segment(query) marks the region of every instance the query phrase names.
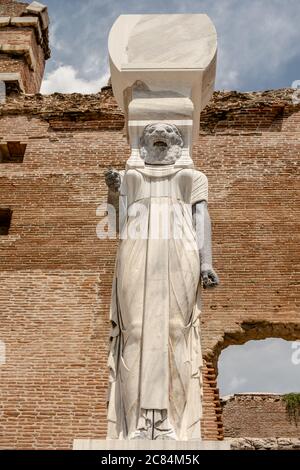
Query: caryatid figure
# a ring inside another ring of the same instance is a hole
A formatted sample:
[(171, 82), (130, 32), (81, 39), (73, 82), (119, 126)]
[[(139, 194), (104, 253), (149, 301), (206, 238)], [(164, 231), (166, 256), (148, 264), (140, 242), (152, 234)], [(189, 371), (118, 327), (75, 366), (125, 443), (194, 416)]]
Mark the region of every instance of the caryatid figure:
[(175, 125), (159, 123), (147, 125), (140, 142), (140, 152), (145, 164), (142, 168), (131, 168), (122, 173), (112, 169), (106, 172), (106, 182), (111, 191), (119, 191), (121, 211), (125, 209), (125, 213), (120, 215), (122, 221), (113, 287), (111, 309), (112, 330), (109, 360), (110, 384), (108, 411), (108, 439), (146, 439), (201, 440), (201, 368), (202, 362), (199, 321), (200, 309), (199, 289), (201, 282), (204, 288), (215, 287), (220, 283), (212, 265), (211, 234), (211, 224), (207, 206), (208, 194), (207, 178), (203, 173), (192, 168), (178, 168), (174, 165), (181, 155), (183, 140), (180, 132)]

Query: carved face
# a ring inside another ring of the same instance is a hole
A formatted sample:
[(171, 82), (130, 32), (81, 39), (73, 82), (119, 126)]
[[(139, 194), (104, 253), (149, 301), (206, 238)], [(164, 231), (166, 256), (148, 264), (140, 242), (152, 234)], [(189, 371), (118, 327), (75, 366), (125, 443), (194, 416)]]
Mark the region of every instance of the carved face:
[(166, 165), (175, 163), (176, 161), (181, 155), (183, 144), (183, 140), (179, 131), (175, 125), (160, 123), (152, 124), (145, 127), (140, 143), (141, 147), (141, 156), (144, 160), (146, 164), (159, 165)]

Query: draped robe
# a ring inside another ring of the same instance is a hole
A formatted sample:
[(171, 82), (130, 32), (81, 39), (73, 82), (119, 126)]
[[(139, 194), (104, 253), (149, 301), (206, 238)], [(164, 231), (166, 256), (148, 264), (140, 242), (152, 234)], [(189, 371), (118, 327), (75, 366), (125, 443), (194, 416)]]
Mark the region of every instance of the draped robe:
[(129, 439), (137, 429), (146, 429), (149, 424), (149, 413), (155, 413), (156, 426), (162, 430), (172, 427), (178, 440), (201, 439), (200, 421), (202, 412), (201, 401), (201, 368), (202, 362), (199, 325), (200, 305), (199, 291), (200, 263), (195, 231), (192, 220), (192, 205), (208, 198), (207, 180), (204, 174), (193, 169), (181, 169), (171, 166), (150, 166), (127, 170), (122, 179), (120, 193), (125, 215), (120, 232), (120, 243), (117, 256), (113, 287), (110, 317), (112, 324), (110, 351), (109, 357), (110, 383), (108, 402), (108, 439)]

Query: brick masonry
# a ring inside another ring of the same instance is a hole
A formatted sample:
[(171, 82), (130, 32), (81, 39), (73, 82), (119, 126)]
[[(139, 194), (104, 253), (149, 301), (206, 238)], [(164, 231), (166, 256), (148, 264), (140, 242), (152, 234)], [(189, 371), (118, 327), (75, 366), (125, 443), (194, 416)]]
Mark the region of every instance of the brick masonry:
[(27, 60), (25, 60), (24, 55), (21, 55), (13, 58), (7, 54), (0, 54), (0, 72), (6, 73), (7, 71), (11, 72), (20, 73), (23, 85), (27, 93), (36, 93), (39, 91), (44, 72), (44, 55), (42, 49), (37, 44), (34, 32), (30, 30), (16, 31), (9, 27), (0, 29), (0, 44), (3, 43), (8, 44), (13, 47), (32, 47), (35, 60), (34, 71), (29, 66)]
[[(8, 0), (0, 0), (0, 17), (3, 22), (0, 22), (0, 81), (1, 79), (1, 74), (12, 73), (17, 73), (20, 77), (22, 87), (26, 93), (33, 94), (39, 92), (44, 73), (45, 65), (45, 61), (50, 57), (50, 53), (48, 37), (48, 26), (46, 29), (40, 16), (29, 12), (26, 9), (30, 3), (18, 3)], [(24, 22), (29, 20), (29, 25)], [(19, 22), (23, 20), (23, 24)]]
[(258, 394), (236, 394), (222, 400), (224, 428), (224, 434), (226, 438), (241, 438), (245, 437), (250, 438), (296, 438), (300, 439), (300, 423), (296, 422), (288, 416), (285, 404), (281, 395), (260, 393)]
[(21, 16), (24, 12), (29, 3), (21, 2), (15, 2), (12, 0), (0, 0), (0, 16)]
[[(96, 212), (97, 207), (108, 200), (103, 174), (106, 167), (124, 168), (130, 150), (124, 132), (124, 120), (108, 86), (100, 94), (87, 96), (55, 94), (49, 97), (12, 95), (0, 109), (0, 142), (22, 142), (27, 145), (23, 163), (0, 163), (0, 208), (10, 208), (13, 212), (9, 235), (0, 237), (0, 340), (6, 344), (6, 363), (0, 366), (0, 449), (69, 449), (74, 438), (104, 438), (106, 431), (106, 413), (108, 318), (112, 279), (117, 242), (113, 240), (98, 240), (95, 229), (101, 218)], [(207, 174), (210, 186), (210, 209), (213, 225), (215, 267), (221, 278), (221, 287), (211, 292), (205, 292), (201, 331), (204, 357), (204, 399), (203, 438), (223, 439), (222, 412), (216, 382), (218, 357), (222, 349), (231, 344), (241, 344), (254, 338), (279, 337), (291, 340), (300, 338), (300, 318), (295, 305), (298, 296), (296, 270), (299, 259), (297, 240), (299, 213), (297, 168), (300, 148), (300, 106), (291, 104), (291, 89), (260, 93), (215, 93), (213, 101), (203, 112), (199, 139), (194, 149), (195, 166)], [(225, 411), (225, 423), (228, 423), (228, 407)], [(246, 415), (251, 412), (244, 407), (240, 410)]]

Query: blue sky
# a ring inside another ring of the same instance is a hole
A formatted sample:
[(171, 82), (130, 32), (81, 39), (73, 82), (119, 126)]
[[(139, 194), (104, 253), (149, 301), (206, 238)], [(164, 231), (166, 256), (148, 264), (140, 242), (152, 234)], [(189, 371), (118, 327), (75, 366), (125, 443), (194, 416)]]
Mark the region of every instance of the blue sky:
[(169, 0), (165, 2), (158, 0), (46, 0), (51, 20), (50, 38), (53, 57), (47, 63), (45, 80), (42, 91), (48, 94), (55, 91), (70, 92), (76, 91), (85, 93), (98, 91), (106, 82), (108, 77), (107, 39), (110, 28), (115, 20), (120, 14), (133, 13), (208, 13), (217, 28), (219, 45), (218, 66), (216, 89), (247, 91), (290, 87), (294, 81), (300, 79), (300, 0)]
[[(43, 93), (66, 92), (96, 93), (106, 83), (109, 77), (107, 43), (108, 33), (113, 23), (120, 14), (133, 13), (208, 13), (217, 28), (219, 47), (216, 89), (247, 91), (290, 87), (293, 82), (300, 79), (300, 0), (169, 0), (165, 2), (158, 0), (47, 0), (51, 22), (50, 39), (53, 57), (47, 63), (45, 78), (42, 89)], [(264, 341), (252, 341), (243, 346), (231, 346), (222, 353), (219, 365), (219, 386), (222, 395), (238, 392), (284, 392), (300, 390), (300, 365), (292, 362), (292, 343), (278, 339), (272, 339)]]

